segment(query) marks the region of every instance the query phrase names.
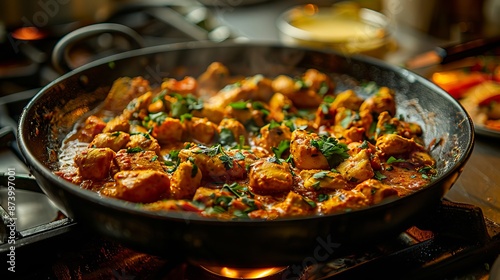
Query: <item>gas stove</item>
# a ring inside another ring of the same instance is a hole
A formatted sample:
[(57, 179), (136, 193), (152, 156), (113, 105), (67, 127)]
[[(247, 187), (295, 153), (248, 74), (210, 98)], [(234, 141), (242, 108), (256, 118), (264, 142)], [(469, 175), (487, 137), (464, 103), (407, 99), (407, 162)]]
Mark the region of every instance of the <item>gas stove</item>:
[[(80, 27), (82, 22), (65, 25), (62, 33), (42, 32), (42, 39), (18, 41), (13, 46), (11, 41), (5, 39), (1, 46), (3, 54), (0, 65), (0, 210), (2, 220), (0, 227), (0, 249), (2, 268), (0, 275), (12, 276), (10, 269), (15, 270), (15, 278), (24, 279), (220, 279), (258, 277), (262, 279), (360, 279), (369, 275), (375, 279), (488, 279), (495, 259), (500, 251), (500, 227), (494, 197), (488, 205), (479, 200), (465, 200), (458, 190), (447, 197), (433, 215), (396, 236), (361, 246), (328, 246), (323, 243), (317, 243), (322, 254), (306, 256), (302, 262), (278, 268), (246, 269), (226, 267), (222, 264), (216, 267), (206, 267), (180, 260), (169, 260), (135, 250), (96, 234), (60, 212), (42, 192), (21, 159), (15, 139), (17, 122), (23, 108), (39, 89), (61, 75), (50, 63), (50, 53), (56, 42), (66, 33)], [(255, 30), (246, 29), (241, 26), (250, 17), (260, 15), (262, 20), (259, 24), (268, 24), (276, 13), (285, 9), (284, 4), (271, 2), (239, 8), (231, 5), (207, 6), (188, 1), (173, 1), (185, 4), (130, 7), (116, 14), (107, 21), (129, 26), (144, 37), (146, 46), (201, 40), (222, 41), (236, 38), (267, 39), (277, 37), (273, 26), (257, 35)], [(474, 180), (469, 176), (455, 187), (464, 191)], [(487, 151), (493, 143), (489, 140), (479, 143), (479, 152)], [(6, 32), (10, 37), (17, 28)], [(478, 162), (477, 156), (473, 156), (471, 162)]]

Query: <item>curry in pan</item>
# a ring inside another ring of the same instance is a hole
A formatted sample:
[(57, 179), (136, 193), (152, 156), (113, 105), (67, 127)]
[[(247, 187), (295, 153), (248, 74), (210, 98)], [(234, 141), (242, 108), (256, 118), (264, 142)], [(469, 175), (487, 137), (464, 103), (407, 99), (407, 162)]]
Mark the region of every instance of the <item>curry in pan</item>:
[(182, 79), (166, 78), (158, 87), (141, 77), (124, 77), (116, 80), (102, 106), (76, 124), (74, 131), (67, 136), (60, 153), (58, 175), (82, 188), (94, 191), (105, 197), (129, 201), (141, 208), (153, 211), (188, 211), (198, 213), (203, 216), (224, 219), (276, 219), (286, 217), (338, 213), (370, 206), (388, 199), (405, 196), (427, 186), (435, 172), (435, 161), (423, 145), (421, 127), (396, 115), (396, 101), (392, 89), (367, 82), (361, 83), (351, 89), (339, 89), (331, 76), (316, 69), (307, 69), (297, 76), (281, 75), (274, 77), (259, 75), (242, 77), (234, 75), (222, 63), (214, 62), (198, 77), (187, 76)]

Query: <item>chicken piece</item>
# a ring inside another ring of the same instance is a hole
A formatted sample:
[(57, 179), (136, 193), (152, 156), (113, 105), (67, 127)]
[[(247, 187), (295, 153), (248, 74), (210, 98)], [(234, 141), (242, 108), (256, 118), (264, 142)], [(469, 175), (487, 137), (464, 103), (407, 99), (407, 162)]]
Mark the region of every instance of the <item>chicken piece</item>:
[(200, 202), (207, 207), (212, 207), (217, 196), (220, 196), (220, 190), (206, 187), (201, 187), (197, 188), (194, 195), (192, 199), (193, 201)]
[(191, 113), (194, 117), (205, 118), (206, 118), (210, 121), (215, 123), (219, 123), (225, 116), (225, 108), (214, 104), (204, 103), (202, 109), (193, 111)]
[(149, 91), (135, 98), (131, 101), (129, 103), (126, 108), (122, 114), (125, 114), (131, 116), (133, 112), (134, 113), (137, 114), (143, 111), (145, 115), (148, 108), (153, 98), (153, 93)]
[(112, 119), (108, 122), (107, 122), (105, 127), (102, 132), (118, 132), (116, 131), (128, 132), (130, 127), (129, 118), (130, 120), (130, 115), (128, 114), (122, 114)]
[(151, 135), (147, 133), (142, 132), (140, 133), (136, 133), (131, 135), (129, 141), (126, 145), (126, 148), (141, 148), (142, 150), (149, 151), (153, 151), (157, 154), (155, 155), (161, 156), (161, 147), (156, 139), (151, 136)]
[(317, 213), (326, 214), (339, 213), (337, 212), (361, 208), (368, 205), (368, 199), (362, 193), (358, 192), (339, 190), (335, 195), (331, 195), (328, 199), (322, 202), (317, 203)]
[(209, 144), (213, 142), (218, 131), (217, 125), (205, 118), (191, 117), (193, 118), (184, 120), (184, 126), (187, 132), (187, 136), (195, 142), (206, 144)]
[(174, 199), (191, 199), (200, 185), (202, 178), (202, 173), (194, 163), (187, 161), (179, 164), (174, 172), (170, 181), (170, 197)]
[(342, 135), (346, 144), (354, 142), (362, 142), (365, 136), (365, 129), (354, 126), (344, 130), (343, 131)]
[(78, 134), (78, 139), (83, 142), (90, 142), (97, 134), (101, 133), (106, 126), (106, 122), (105, 122), (100, 118), (94, 115), (91, 115), (86, 119), (83, 127), (80, 131), (79, 136)]
[(369, 205), (377, 204), (383, 201), (385, 198), (398, 195), (398, 191), (390, 186), (384, 184), (380, 181), (375, 179), (369, 179), (364, 181), (356, 186), (354, 190), (358, 191), (365, 195), (368, 201)]
[(169, 78), (163, 81), (161, 85), (161, 89), (163, 90), (165, 89), (169, 91), (167, 92), (177, 93), (183, 95), (191, 94), (195, 94), (197, 91), (198, 84), (196, 79), (190, 76), (185, 76), (182, 80), (178, 80), (171, 78)]
[(145, 151), (140, 148), (131, 148), (127, 149), (123, 149), (117, 152), (114, 161), (116, 165), (120, 171), (135, 170), (151, 170), (162, 171), (164, 170), (162, 164), (158, 159), (158, 155), (153, 151)]
[(212, 147), (195, 146), (188, 149), (183, 149), (179, 151), (179, 158), (183, 161), (193, 161), (201, 171), (205, 181), (219, 182), (221, 181), (243, 179), (248, 175), (245, 166), (250, 162), (252, 162), (253, 155), (246, 151), (232, 150), (224, 150), (221, 145), (212, 146)]
[(314, 68), (310, 68), (302, 75), (302, 80), (309, 89), (314, 91), (320, 95), (323, 96), (327, 94), (332, 93), (335, 87), (334, 83), (325, 73), (321, 72)]
[(272, 83), (273, 90), (286, 96), (290, 100), (292, 101), (294, 106), (298, 108), (311, 108), (319, 106), (323, 100), (323, 97), (313, 90), (308, 89), (307, 86), (303, 85), (290, 77), (284, 75), (280, 75), (274, 79)]
[(263, 76), (259, 74), (248, 78), (243, 81), (241, 86), (242, 90), (246, 91), (249, 95), (247, 100), (253, 100), (260, 101), (269, 102), (274, 93), (272, 86), (272, 80)]
[(299, 194), (290, 191), (283, 202), (278, 203), (272, 206), (271, 210), (278, 210), (279, 213), (283, 213), (280, 215), (284, 217), (303, 216), (311, 214), (314, 210), (312, 206)]
[(355, 111), (344, 107), (341, 107), (337, 109), (334, 121), (334, 124), (343, 128), (343, 129), (347, 129), (356, 125), (356, 121), (360, 120), (360, 118), (359, 114)]
[(368, 98), (362, 103), (360, 107), (360, 111), (367, 110), (373, 113), (378, 114), (382, 113), (382, 112), (386, 111), (392, 116), (394, 116), (396, 112), (396, 104), (393, 90), (386, 87), (381, 87), (376, 93)]
[(366, 149), (362, 149), (356, 154), (350, 157), (338, 165), (337, 169), (347, 181), (352, 182), (361, 182), (370, 178), (372, 178), (375, 174), (371, 164), (369, 151)]
[(157, 201), (164, 198), (168, 197), (170, 182), (168, 175), (164, 172), (153, 170), (130, 170), (126, 171), (120, 171), (113, 176), (116, 183), (116, 198), (138, 203), (148, 203)]
[(229, 80), (229, 71), (226, 66), (219, 62), (213, 62), (207, 67), (206, 71), (201, 74), (197, 79), (199, 87), (198, 88), (198, 96), (206, 98), (214, 95), (226, 85), (228, 84)]
[(292, 132), (291, 139), (290, 150), (296, 167), (300, 169), (330, 169), (329, 164), (327, 158), (323, 155), (319, 149), (311, 144), (311, 140), (316, 140), (320, 137), (315, 133), (309, 133), (303, 130), (296, 130)]
[(376, 139), (382, 135), (387, 134), (401, 134), (400, 121), (396, 118), (394, 118), (386, 111), (379, 113), (375, 132), (375, 139)]
[(216, 94), (209, 98), (204, 105), (209, 107), (207, 108), (224, 108), (230, 104), (237, 101), (244, 100), (249, 100), (252, 93), (251, 91), (256, 89), (249, 87), (244, 87), (240, 85), (232, 85), (226, 87), (222, 89)]
[(386, 134), (379, 137), (376, 142), (376, 146), (384, 155), (388, 156), (402, 154), (410, 152), (414, 150), (421, 150), (421, 147), (412, 139), (405, 138), (399, 135), (395, 134)]
[(247, 132), (243, 124), (236, 120), (237, 119), (229, 118), (224, 118), (220, 123), (218, 127), (219, 134), (225, 129), (229, 130), (231, 132), (234, 139), (234, 142), (239, 143), (240, 136), (244, 138), (244, 143), (247, 143)]
[(342, 107), (355, 111), (358, 111), (360, 107), (364, 100), (360, 97), (352, 90), (349, 89), (342, 92), (336, 95), (334, 101), (330, 104), (330, 108), (335, 109), (335, 110)]
[(117, 113), (123, 111), (132, 100), (136, 98), (149, 91), (150, 89), (149, 81), (148, 81), (141, 77), (129, 78), (131, 77), (123, 77), (114, 81), (113, 85), (104, 102), (103, 109), (109, 111)]
[(182, 140), (186, 130), (185, 125), (178, 119), (168, 117), (160, 124), (154, 124), (152, 132), (152, 136), (157, 139), (159, 143), (178, 142)]
[(277, 92), (278, 93), (273, 94), (269, 102), (269, 106), (274, 117), (275, 116), (279, 113), (280, 113), (280, 118), (275, 118), (276, 121), (281, 122), (283, 119), (283, 111), (295, 111), (292, 100), (291, 101), (288, 97), (281, 93)]
[(92, 141), (89, 145), (89, 147), (98, 148), (104, 148), (106, 147), (111, 149), (116, 152), (125, 147), (125, 145), (130, 141), (130, 135), (127, 133), (118, 131), (116, 132), (101, 133), (96, 135)]
[(278, 163), (269, 161), (269, 159), (259, 159), (250, 167), (249, 178), (249, 188), (255, 193), (261, 195), (266, 195), (286, 192), (291, 191), (293, 184), (293, 176), (290, 170), (288, 163), (284, 162)]
[(138, 124), (139, 123), (131, 123), (129, 130), (129, 132), (131, 135), (136, 134), (140, 134), (142, 133), (149, 134), (148, 130), (147, 128), (143, 126)]
[(90, 148), (75, 156), (75, 164), (77, 165), (79, 174), (83, 179), (98, 180), (96, 181), (104, 180), (109, 177), (112, 161), (115, 156), (115, 152), (109, 148)]
[(335, 172), (322, 170), (303, 170), (300, 172), (300, 176), (302, 179), (304, 188), (311, 190), (317, 191), (324, 190), (329, 190), (342, 189), (348, 186), (348, 182), (345, 180), (341, 174)]
[(260, 136), (254, 139), (256, 144), (257, 145), (271, 152), (273, 147), (278, 147), (281, 141), (290, 141), (292, 133), (291, 134), (290, 128), (283, 124), (278, 125), (271, 128), (271, 124), (267, 124), (260, 129)]

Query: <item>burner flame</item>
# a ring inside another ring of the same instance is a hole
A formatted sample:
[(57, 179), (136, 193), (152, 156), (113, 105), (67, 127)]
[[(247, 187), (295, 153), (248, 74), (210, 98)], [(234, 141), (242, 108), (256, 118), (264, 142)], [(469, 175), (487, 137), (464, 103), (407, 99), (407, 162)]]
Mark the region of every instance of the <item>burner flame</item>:
[(12, 32), (12, 37), (19, 40), (31, 41), (38, 40), (45, 38), (47, 34), (41, 30), (35, 27), (22, 27), (17, 29)]
[(274, 275), (283, 271), (287, 267), (280, 267), (258, 268), (236, 268), (213, 266), (202, 266), (205, 270), (216, 275), (232, 279), (258, 279)]

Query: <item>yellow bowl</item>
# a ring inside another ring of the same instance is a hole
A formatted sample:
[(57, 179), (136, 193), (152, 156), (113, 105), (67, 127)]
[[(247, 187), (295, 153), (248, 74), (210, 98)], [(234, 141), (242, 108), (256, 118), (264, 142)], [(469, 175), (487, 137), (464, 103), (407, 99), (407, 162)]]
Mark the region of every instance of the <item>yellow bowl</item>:
[(346, 54), (360, 53), (377, 57), (381, 57), (393, 47), (393, 42), (388, 18), (382, 14), (373, 10), (359, 7), (356, 3), (348, 2), (343, 2), (327, 7), (322, 7), (312, 4), (308, 4), (294, 7), (281, 14), (277, 21), (277, 26), (280, 32), (280, 37), (281, 41), (287, 44), (317, 47), (333, 48)]

